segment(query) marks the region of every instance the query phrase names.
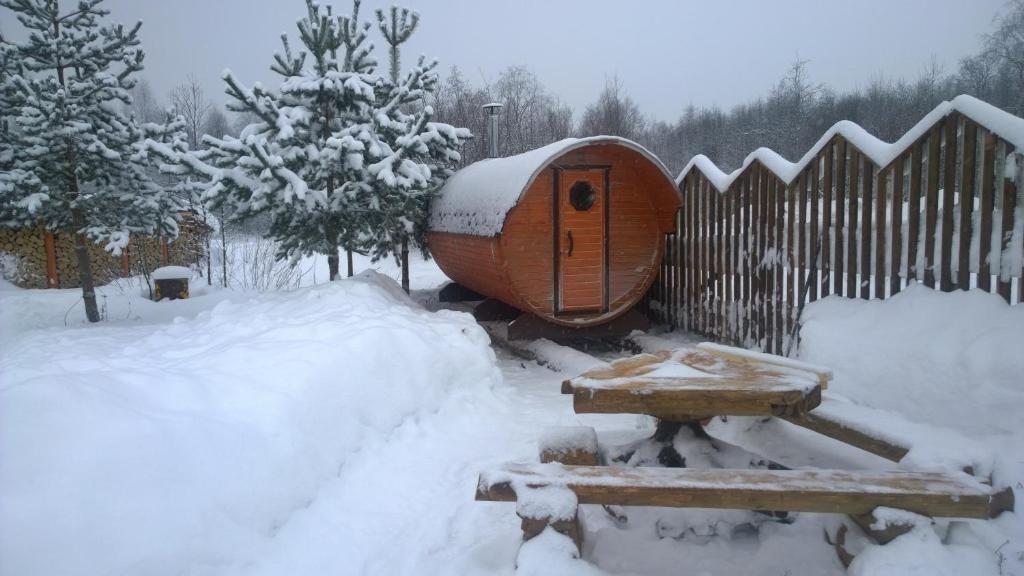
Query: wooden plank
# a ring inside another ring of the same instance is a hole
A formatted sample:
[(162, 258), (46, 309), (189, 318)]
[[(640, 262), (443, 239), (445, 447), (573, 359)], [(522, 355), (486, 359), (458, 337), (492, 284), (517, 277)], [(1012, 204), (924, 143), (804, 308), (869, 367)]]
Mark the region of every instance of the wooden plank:
[(890, 251), (890, 294), (894, 295), (900, 292), (902, 288), (901, 280), (902, 274), (902, 248), (903, 244), (902, 233), (905, 159), (902, 155), (896, 162), (893, 168), (893, 190), (891, 203), (892, 209), (890, 227), (891, 232)]
[[(1016, 211), (1016, 199), (1017, 191), (1015, 182), (1008, 178), (1002, 178), (1003, 182), (1002, 227), (1001, 225), (1002, 238), (1001, 261), (996, 271), (998, 275), (997, 291), (1007, 303), (1012, 303), (1011, 291), (1012, 287), (1012, 260), (1011, 260), (1013, 241), (1014, 215)], [(1020, 282), (1024, 282), (1024, 278), (1021, 278)]]
[(917, 262), (920, 226), (920, 207), (922, 176), (922, 145), (916, 142), (911, 149), (911, 159), (910, 188), (908, 196), (908, 223), (907, 246), (907, 280), (917, 279), (921, 277), (917, 268)]
[[(798, 248), (798, 260), (796, 264), (797, 276), (797, 284), (795, 288), (798, 300), (805, 297), (805, 293), (801, 288), (811, 268), (808, 250), (808, 228), (809, 224), (808, 203), (808, 180), (813, 179), (814, 170), (808, 170), (801, 177), (801, 186), (798, 192), (799, 215)], [(795, 309), (799, 310), (800, 302), (794, 302)], [(794, 323), (796, 320), (794, 311)]]
[(994, 134), (986, 131), (984, 138), (982, 176), (980, 196), (979, 269), (977, 282), (978, 288), (987, 291), (991, 291), (991, 268), (990, 264), (992, 227), (995, 207), (994, 173), (996, 138)]
[(964, 119), (963, 154), (961, 168), (960, 199), (960, 222), (958, 238), (958, 264), (957, 285), (962, 290), (969, 290), (971, 274), (970, 259), (972, 236), (974, 193), (975, 178), (976, 178), (977, 125), (969, 119)]
[(792, 185), (787, 187), (787, 203), (788, 213), (786, 221), (786, 269), (787, 273), (786, 294), (786, 316), (785, 328), (786, 334), (792, 334), (794, 324), (797, 277), (797, 253), (795, 244), (796, 236), (796, 229), (799, 225), (797, 212), (798, 208), (798, 191), (804, 184), (805, 173), (801, 173)]
[(875, 204), (876, 208), (875, 220), (874, 257), (874, 296), (879, 299), (885, 299), (886, 279), (886, 234), (887, 228), (886, 224), (887, 208), (889, 204), (888, 181), (886, 173), (878, 169), (876, 178), (878, 183), (877, 196)]
[(824, 177), (822, 185), (821, 230), (821, 263), (820, 267), (821, 273), (821, 283), (820, 295), (824, 298), (830, 294), (831, 276), (831, 233), (833, 182), (833, 168), (834, 148), (830, 143), (826, 149), (824, 172)]
[(756, 332), (756, 347), (763, 349), (765, 344), (767, 316), (765, 312), (768, 282), (763, 262), (764, 255), (767, 248), (767, 216), (769, 173), (764, 167), (759, 164), (758, 169), (758, 180), (757, 199), (755, 203), (756, 217), (754, 222), (757, 229), (757, 242), (756, 249), (752, 255), (754, 259), (756, 286), (754, 309)]
[(894, 462), (899, 462), (909, 452), (909, 448), (874, 435), (867, 431), (859, 429), (846, 422), (831, 418), (823, 411), (812, 411), (807, 413), (783, 418), (788, 422), (811, 430)]
[(709, 186), (709, 261), (709, 317), (710, 323), (708, 334), (714, 338), (719, 338), (720, 318), (718, 312), (719, 296), (719, 268), (718, 264), (719, 252), (718, 246), (720, 230), (720, 205), (721, 195), (714, 186)]
[(932, 130), (928, 142), (928, 166), (926, 196), (925, 223), (925, 259), (924, 284), (929, 287), (935, 287), (935, 237), (937, 229), (938, 196), (939, 186), (941, 138), (943, 122), (939, 122)]
[(601, 464), (596, 432), (594, 428), (589, 426), (556, 426), (545, 429), (538, 441), (541, 463), (556, 462), (567, 465), (589, 465), (596, 466)]
[(950, 115), (945, 123), (944, 138), (945, 145), (943, 167), (944, 171), (942, 201), (942, 230), (940, 248), (940, 288), (943, 292), (954, 290), (952, 270), (952, 243), (954, 224), (953, 216), (955, 208), (958, 128), (959, 122), (959, 117), (955, 115)]
[(933, 472), (886, 471), (723, 469), (585, 466), (564, 466), (556, 464), (514, 463), (480, 473), (476, 495), (478, 501), (516, 501), (515, 487), (536, 488), (548, 486), (567, 487), (575, 493), (580, 504), (770, 510), (827, 513), (866, 514), (881, 506), (906, 510), (931, 517), (988, 518), (992, 513), (993, 495), (989, 487), (963, 473), (945, 474)]
[[(770, 353), (774, 350), (775, 334), (775, 314), (777, 294), (777, 287), (775, 257), (764, 263), (765, 290), (764, 294), (765, 300), (765, 344), (763, 350)], [(766, 242), (761, 256), (766, 257), (769, 251), (774, 251), (777, 256), (776, 227), (776, 220), (777, 216), (776, 203), (779, 182), (774, 174), (770, 174), (768, 184), (765, 208), (766, 214)]]
[(742, 280), (743, 304), (741, 308), (743, 313), (742, 326), (742, 335), (741, 344), (746, 344), (751, 336), (751, 318), (750, 314), (751, 304), (751, 222), (752, 209), (751, 188), (751, 170), (742, 177), (743, 187), (741, 204), (742, 210), (742, 220), (743, 269)]
[(684, 269), (686, 262), (685, 251), (684, 223), (682, 211), (681, 209), (676, 212), (676, 247), (674, 300), (677, 317), (677, 326), (682, 327), (685, 325), (684, 301), (685, 285)]
[[(835, 224), (834, 229), (835, 239), (834, 243), (835, 253), (833, 270), (835, 278), (833, 293), (838, 296), (843, 296), (844, 292), (845, 273), (844, 249), (846, 232), (849, 228), (845, 225), (846, 213), (847, 165), (854, 167), (850, 174), (851, 206), (850, 215), (851, 223), (855, 223), (856, 217), (854, 198), (856, 186), (856, 168), (859, 156), (856, 149), (851, 147), (848, 152), (845, 139), (840, 138), (837, 142), (835, 194)], [(851, 251), (849, 261), (853, 267), (855, 252)], [(853, 287), (852, 282), (847, 288)], [(855, 246), (851, 241), (850, 246)], [(852, 288), (845, 292), (849, 293)]]
[(787, 185), (780, 179), (776, 178), (776, 187), (775, 206), (776, 214), (775, 225), (776, 251), (773, 265), (775, 280), (774, 298), (775, 302), (774, 333), (774, 348), (772, 352), (776, 354), (782, 354), (783, 348), (783, 323), (785, 271), (784, 262), (785, 251), (784, 236), (785, 214), (785, 204)]
[(697, 233), (697, 218), (695, 186), (695, 177), (687, 183), (687, 221), (689, 225), (687, 233), (688, 244), (687, 249), (688, 258), (687, 277), (687, 331), (695, 331), (696, 327), (697, 262), (696, 257)]
[(817, 275), (820, 268), (816, 261), (821, 252), (819, 230), (819, 219), (820, 191), (819, 184), (820, 156), (814, 160), (811, 187), (809, 194), (810, 228), (805, 261), (808, 271), (815, 271), (809, 282), (808, 301), (812, 302), (818, 299), (819, 281)]
[(870, 162), (864, 162), (862, 170), (863, 188), (863, 194), (861, 228), (860, 276), (859, 280), (860, 290), (860, 299), (871, 299), (871, 268), (872, 242), (872, 222), (874, 194), (874, 165)]
[(848, 195), (849, 200), (848, 247), (848, 261), (849, 271), (846, 278), (846, 295), (850, 298), (857, 298), (858, 250), (857, 234), (858, 230), (860, 187), (860, 174), (861, 156), (855, 152), (851, 158), (849, 174), (850, 183)]
[(723, 255), (724, 306), (723, 311), (723, 340), (729, 342), (734, 342), (734, 329), (735, 325), (733, 321), (734, 303), (734, 281), (735, 277), (733, 261), (735, 253), (734, 238), (735, 194), (731, 188), (723, 194), (724, 210)]

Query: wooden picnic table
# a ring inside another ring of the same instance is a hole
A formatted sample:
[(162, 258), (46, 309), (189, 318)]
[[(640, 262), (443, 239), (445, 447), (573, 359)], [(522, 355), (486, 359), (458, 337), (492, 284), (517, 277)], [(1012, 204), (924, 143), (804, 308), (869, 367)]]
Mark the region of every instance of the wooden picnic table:
[(779, 357), (706, 343), (694, 348), (639, 355), (613, 362), (610, 366), (592, 370), (563, 383), (563, 393), (572, 394), (575, 413), (633, 413), (650, 415), (664, 421), (691, 422), (719, 415), (791, 417), (805, 414), (820, 404), (822, 389), (826, 387), (832, 376), (829, 370)]

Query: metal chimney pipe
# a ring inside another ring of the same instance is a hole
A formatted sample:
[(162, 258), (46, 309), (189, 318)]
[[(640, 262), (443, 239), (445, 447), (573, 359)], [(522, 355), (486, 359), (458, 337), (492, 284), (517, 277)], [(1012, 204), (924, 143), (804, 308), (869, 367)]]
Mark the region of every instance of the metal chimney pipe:
[(486, 112), (488, 116), (488, 158), (498, 158), (497, 137), (498, 117), (503, 106), (501, 103), (493, 102), (483, 105), (483, 108)]

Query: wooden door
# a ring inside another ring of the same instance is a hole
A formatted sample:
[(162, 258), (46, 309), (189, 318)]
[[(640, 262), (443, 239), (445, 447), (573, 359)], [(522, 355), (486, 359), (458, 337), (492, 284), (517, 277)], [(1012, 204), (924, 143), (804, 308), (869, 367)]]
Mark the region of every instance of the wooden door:
[(556, 289), (556, 299), (559, 313), (600, 312), (606, 310), (606, 222), (607, 200), (606, 178), (607, 172), (604, 168), (586, 169), (565, 169), (559, 174), (556, 210), (557, 246), (556, 262), (558, 283)]

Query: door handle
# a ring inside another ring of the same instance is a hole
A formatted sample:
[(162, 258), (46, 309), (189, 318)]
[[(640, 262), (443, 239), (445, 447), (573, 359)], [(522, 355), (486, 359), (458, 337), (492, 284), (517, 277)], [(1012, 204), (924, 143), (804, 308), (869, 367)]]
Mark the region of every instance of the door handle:
[(574, 244), (573, 235), (571, 230), (567, 231), (568, 247), (568, 252), (567, 256), (571, 256), (574, 248)]

